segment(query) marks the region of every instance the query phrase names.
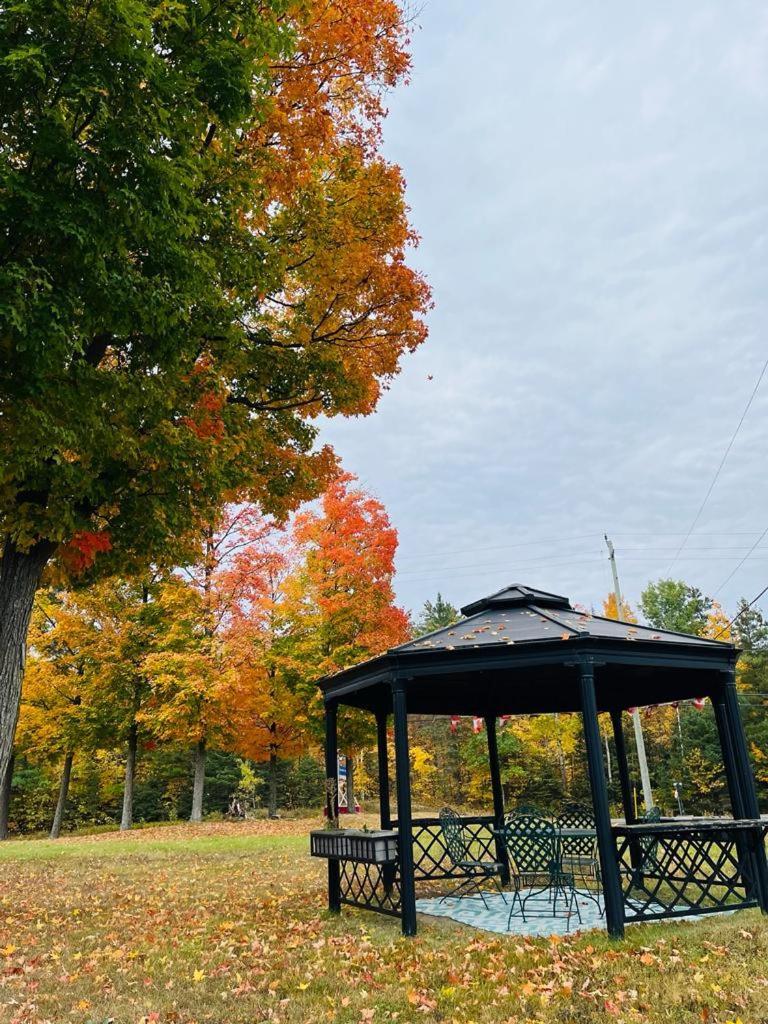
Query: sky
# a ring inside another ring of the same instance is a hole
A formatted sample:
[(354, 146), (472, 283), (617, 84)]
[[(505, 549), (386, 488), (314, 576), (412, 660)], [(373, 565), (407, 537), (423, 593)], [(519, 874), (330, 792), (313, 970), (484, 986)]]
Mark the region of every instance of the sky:
[(597, 611), (612, 585), (603, 534), (614, 540), (624, 596), (636, 602), (647, 581), (670, 575), (698, 586), (733, 612), (739, 596), (754, 597), (768, 582), (768, 535), (739, 569), (738, 564), (768, 527), (768, 372), (761, 383), (710, 496), (677, 558), (768, 357), (768, 7), (760, 0), (626, 4), (577, 0), (426, 0), (416, 19), (411, 82), (389, 97), (384, 152), (405, 171), (411, 216), (422, 242), (411, 260), (428, 277), (434, 293), (429, 340), (409, 357), (373, 417), (331, 421), (322, 428), (348, 468), (384, 503), (399, 534), (396, 586), (399, 601), (415, 612), (439, 591), (457, 607), (515, 581), (563, 594)]

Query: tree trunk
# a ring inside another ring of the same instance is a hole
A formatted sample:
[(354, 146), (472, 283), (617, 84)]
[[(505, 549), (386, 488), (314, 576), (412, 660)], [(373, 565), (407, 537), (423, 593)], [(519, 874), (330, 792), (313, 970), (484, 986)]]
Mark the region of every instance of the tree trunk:
[(129, 830), (133, 825), (133, 795), (138, 736), (138, 726), (134, 721), (130, 727), (127, 745), (122, 812), (120, 827), (120, 831)]
[(275, 751), (271, 749), (269, 760), (268, 793), (268, 815), (271, 820), (277, 818), (277, 764), (278, 760)]
[(62, 772), (58, 798), (50, 834), (51, 839), (59, 839), (67, 799), (70, 782), (74, 753), (70, 750), (66, 755)]
[(0, 779), (5, 779), (11, 755), (18, 714), (22, 679), (26, 655), (26, 639), (35, 595), (43, 569), (56, 548), (48, 541), (39, 542), (26, 552), (20, 552), (13, 541), (6, 537), (0, 562)]
[(206, 745), (205, 740), (200, 740), (195, 749), (194, 776), (192, 803), (190, 822), (199, 822), (202, 820), (205, 777)]
[(14, 756), (12, 752), (8, 765), (5, 776), (0, 783), (0, 841), (8, 838), (8, 830), (9, 814), (14, 763)]

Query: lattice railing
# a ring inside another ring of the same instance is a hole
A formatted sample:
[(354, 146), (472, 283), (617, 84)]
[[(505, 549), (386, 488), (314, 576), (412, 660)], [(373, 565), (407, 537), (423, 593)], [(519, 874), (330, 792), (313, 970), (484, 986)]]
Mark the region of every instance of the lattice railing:
[(679, 824), (672, 821), (650, 824), (614, 827), (614, 833), (623, 889), (625, 921), (631, 921), (699, 914), (757, 905), (753, 868), (755, 844), (763, 842), (764, 827), (742, 823), (723, 823)]
[[(467, 877), (467, 873), (457, 868), (451, 863), (439, 818), (418, 818), (412, 822), (414, 867), (414, 877), (416, 881)], [(465, 837), (469, 843), (471, 856), (475, 859), (497, 861), (495, 839), (493, 832), (494, 820), (492, 816), (461, 817)]]
[(377, 864), (346, 860), (339, 860), (341, 902), (353, 906), (399, 917), (402, 911), (401, 898), (399, 863)]

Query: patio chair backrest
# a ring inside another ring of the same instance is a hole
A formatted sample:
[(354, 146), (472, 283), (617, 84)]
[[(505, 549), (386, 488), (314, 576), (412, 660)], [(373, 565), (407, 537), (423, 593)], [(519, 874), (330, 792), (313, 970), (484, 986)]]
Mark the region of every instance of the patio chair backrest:
[(533, 805), (521, 804), (516, 807), (505, 815), (505, 821), (510, 821), (519, 817), (533, 817), (545, 819), (544, 813), (538, 808)]
[(551, 822), (539, 816), (517, 814), (507, 821), (504, 831), (504, 837), (511, 860), (518, 874), (547, 874), (557, 865), (557, 841), (555, 827)]
[[(582, 805), (571, 803), (565, 806), (555, 822), (558, 831), (565, 829), (576, 829), (595, 830), (595, 820), (593, 812)], [(566, 836), (560, 836), (562, 855), (567, 858), (579, 857), (584, 858), (594, 858), (595, 842), (595, 836)]]
[(449, 807), (444, 807), (439, 813), (440, 826), (449, 858), (454, 866), (458, 866), (470, 859), (468, 847), (461, 818), (456, 811)]

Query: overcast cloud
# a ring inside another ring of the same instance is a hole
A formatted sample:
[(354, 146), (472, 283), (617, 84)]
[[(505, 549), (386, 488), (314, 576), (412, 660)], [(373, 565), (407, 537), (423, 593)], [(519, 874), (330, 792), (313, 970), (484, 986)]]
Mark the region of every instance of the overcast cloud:
[[(415, 259), (435, 289), (429, 341), (410, 359), (373, 418), (333, 422), (324, 430), (349, 468), (385, 503), (400, 534), (397, 586), (400, 601), (415, 610), (438, 590), (458, 605), (513, 582), (525, 582), (597, 606), (612, 585), (601, 535), (607, 530), (616, 543), (623, 589), (633, 602), (647, 581), (665, 574), (688, 529), (768, 355), (768, 10), (762, 1), (646, 3), (429, 0), (418, 17), (412, 83), (391, 98), (386, 152), (405, 169), (413, 221), (423, 240)], [(767, 525), (768, 373), (694, 533), (672, 571), (713, 594)], [(717, 596), (729, 607), (768, 584), (768, 539)]]

